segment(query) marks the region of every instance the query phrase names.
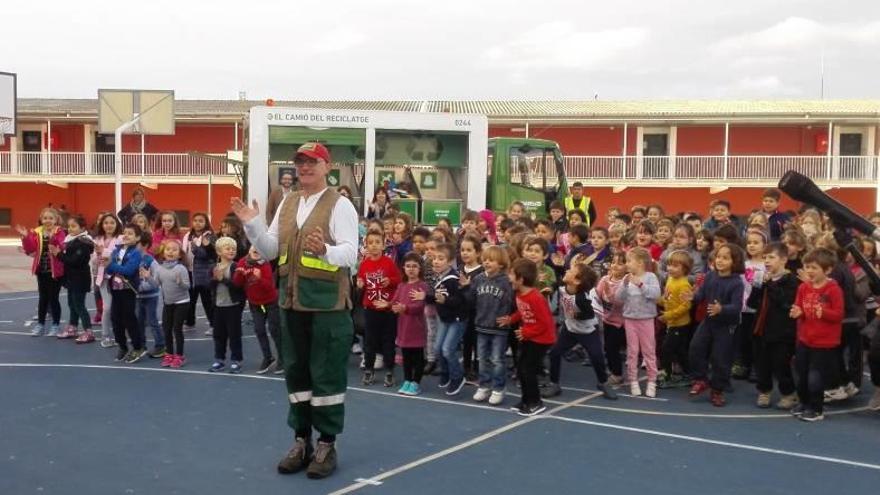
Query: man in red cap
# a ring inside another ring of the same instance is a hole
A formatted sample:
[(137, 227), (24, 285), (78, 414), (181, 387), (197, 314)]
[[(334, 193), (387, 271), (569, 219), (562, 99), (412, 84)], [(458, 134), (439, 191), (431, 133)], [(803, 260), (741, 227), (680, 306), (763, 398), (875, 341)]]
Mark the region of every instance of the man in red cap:
[[(309, 478), (324, 478), (333, 472), (336, 466), (335, 437), (343, 430), (348, 353), (353, 333), (353, 324), (350, 315), (350, 269), (356, 265), (358, 240), (358, 215), (351, 202), (326, 186), (326, 177), (331, 169), (331, 157), (326, 147), (319, 143), (306, 143), (299, 147), (294, 158), (300, 189), (285, 196), (268, 229), (256, 203), (249, 207), (238, 198), (232, 198), (232, 209), (244, 224), (246, 233), (251, 242), (266, 259), (278, 259), (279, 305), (281, 309), (282, 357), (290, 403), (288, 421), (295, 434), (294, 446), (278, 465), (278, 472), (288, 475), (306, 468)], [(317, 446), (312, 445), (312, 429), (319, 434)]]

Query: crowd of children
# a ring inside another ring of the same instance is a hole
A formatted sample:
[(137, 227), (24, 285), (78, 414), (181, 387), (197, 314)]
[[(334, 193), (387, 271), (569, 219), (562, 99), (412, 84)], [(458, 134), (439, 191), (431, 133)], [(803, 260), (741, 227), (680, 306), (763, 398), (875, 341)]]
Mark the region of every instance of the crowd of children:
[[(668, 216), (660, 205), (608, 209), (607, 226), (591, 224), (583, 210), (566, 211), (561, 201), (549, 204), (548, 218), (535, 220), (518, 201), (503, 213), (465, 211), (457, 231), (447, 220), (432, 229), (414, 224), (412, 217), (399, 211), (387, 192), (380, 189), (361, 226), (362, 246), (359, 267), (353, 277), (356, 331), (360, 337), (352, 352), (362, 351), (363, 386), (373, 385), (381, 369), (384, 387), (396, 386), (395, 365), (403, 365), (400, 395), (423, 394), (425, 377), (437, 375), (437, 385), (449, 396), (459, 395), (467, 381), (476, 385), (473, 401), (502, 405), (511, 378), (522, 388), (515, 411), (528, 417), (546, 410), (543, 400), (561, 394), (562, 361), (586, 360), (593, 368), (601, 395), (613, 401), (622, 385), (632, 396), (656, 397), (663, 389), (686, 386), (694, 399), (708, 391), (711, 405), (724, 406), (734, 378), (756, 383), (756, 407), (771, 408), (774, 382), (779, 394), (775, 406), (809, 422), (823, 419), (824, 404), (859, 395), (866, 358), (875, 390), (868, 407), (880, 411), (880, 311), (870, 289), (869, 276), (841, 244), (849, 244), (850, 233), (835, 231), (832, 221), (814, 209), (779, 212), (780, 191), (767, 189), (761, 205), (742, 222), (724, 200), (713, 201), (708, 219), (693, 211)], [(235, 215), (226, 216), (215, 235), (207, 214), (195, 213), (188, 233), (181, 228), (174, 211), (158, 211), (153, 226), (142, 213), (123, 226), (113, 213), (101, 213), (90, 231), (84, 218), (73, 216), (63, 226), (57, 211), (45, 208), (35, 229), (18, 228), (40, 290), (35, 336), (47, 334), (85, 344), (96, 340), (91, 324), (101, 324), (101, 346), (118, 348), (116, 360), (134, 364), (149, 355), (171, 369), (185, 366), (184, 331), (194, 328), (196, 304), (200, 298), (214, 342), (213, 372), (227, 371), (242, 373), (242, 313), (248, 305), (262, 356), (256, 373), (283, 372), (276, 285), (272, 265), (250, 246)], [(856, 237), (855, 243), (876, 272), (880, 259), (875, 241)], [(69, 324), (61, 330), (60, 287), (67, 286)], [(95, 295), (98, 310), (92, 322), (84, 304), (88, 293)], [(152, 329), (154, 348), (147, 350), (146, 327)], [(880, 213), (868, 218), (880, 226)]]

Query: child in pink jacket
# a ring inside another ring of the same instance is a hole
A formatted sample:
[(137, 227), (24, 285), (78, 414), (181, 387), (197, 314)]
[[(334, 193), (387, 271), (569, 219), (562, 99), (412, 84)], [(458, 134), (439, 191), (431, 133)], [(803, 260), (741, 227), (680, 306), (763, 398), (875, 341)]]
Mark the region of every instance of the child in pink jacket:
[(26, 229), (20, 225), (16, 225), (16, 231), (20, 234), (22, 246), (25, 253), (33, 258), (31, 273), (36, 276), (39, 294), (38, 305), (38, 322), (32, 330), (31, 336), (41, 336), (45, 329), (47, 311), (51, 311), (52, 321), (48, 336), (58, 336), (61, 313), (59, 297), (64, 271), (63, 262), (50, 251), (49, 246), (54, 246), (63, 251), (66, 233), (61, 226), (61, 215), (53, 208), (44, 208), (40, 214), (41, 225), (31, 230)]
[(425, 300), (413, 300), (411, 293), (416, 292), (427, 292), (428, 287), (423, 278), (423, 267), (421, 257), (418, 253), (411, 252), (403, 257), (404, 282), (399, 284), (391, 301), (391, 309), (397, 316), (397, 328), (396, 345), (401, 348), (403, 357), (404, 377), (404, 382), (398, 393), (412, 396), (421, 394), (420, 383), (425, 365), (425, 358), (424, 354), (427, 338), (427, 329), (425, 315)]

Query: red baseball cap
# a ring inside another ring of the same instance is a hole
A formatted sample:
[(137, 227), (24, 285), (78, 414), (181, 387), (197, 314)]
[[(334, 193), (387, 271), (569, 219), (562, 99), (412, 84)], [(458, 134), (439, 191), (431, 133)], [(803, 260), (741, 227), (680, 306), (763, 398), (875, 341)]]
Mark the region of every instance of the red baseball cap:
[(315, 160), (322, 159), (327, 163), (331, 163), (331, 157), (327, 148), (322, 144), (315, 142), (309, 142), (300, 146), (297, 151), (294, 158), (299, 155), (305, 155)]

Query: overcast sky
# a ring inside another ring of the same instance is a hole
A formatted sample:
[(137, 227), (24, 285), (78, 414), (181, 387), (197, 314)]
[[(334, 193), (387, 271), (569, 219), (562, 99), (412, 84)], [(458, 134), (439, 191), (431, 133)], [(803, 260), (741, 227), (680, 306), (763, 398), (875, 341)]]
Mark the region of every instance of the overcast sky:
[(824, 53), (825, 98), (880, 98), (880, 0), (827, 1), (799, 0), (640, 0), (584, 1), (438, 0), (430, 1), (358, 0), (142, 1), (6, 1), (0, 9), (0, 71), (17, 72), (19, 97), (96, 97), (97, 88), (174, 89), (178, 98), (237, 98), (240, 90), (250, 99), (590, 99), (694, 99), (819, 98), (820, 70)]

